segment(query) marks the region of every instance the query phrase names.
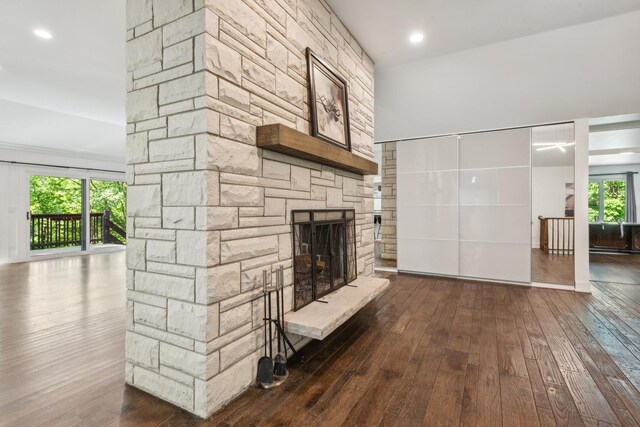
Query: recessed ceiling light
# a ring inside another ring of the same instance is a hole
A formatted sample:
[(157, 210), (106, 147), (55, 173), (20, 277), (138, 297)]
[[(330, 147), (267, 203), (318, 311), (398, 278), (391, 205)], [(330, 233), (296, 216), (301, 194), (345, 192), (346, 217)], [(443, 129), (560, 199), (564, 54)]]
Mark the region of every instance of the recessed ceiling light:
[(618, 154), (625, 155), (630, 155), (635, 154), (637, 153), (633, 152), (627, 151), (629, 152), (621, 152)]
[(53, 37), (53, 35), (48, 31), (44, 29), (39, 28), (33, 30), (34, 34), (39, 37), (45, 39), (52, 39)]
[(422, 33), (417, 32), (412, 34), (411, 34), (409, 38), (409, 41), (414, 44), (420, 43), (424, 38), (424, 34)]

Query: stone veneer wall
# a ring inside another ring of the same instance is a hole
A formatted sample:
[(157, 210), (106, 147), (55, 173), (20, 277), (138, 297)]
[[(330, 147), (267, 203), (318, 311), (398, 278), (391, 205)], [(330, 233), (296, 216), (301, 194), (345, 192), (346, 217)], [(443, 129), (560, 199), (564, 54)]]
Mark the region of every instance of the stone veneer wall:
[(310, 47), (339, 69), (348, 81), (353, 152), (373, 159), (373, 63), (323, 0), (127, 0), (127, 124), (128, 201), (126, 382), (204, 417), (223, 406), (253, 383), (263, 342), (261, 288), (261, 270), (285, 267), (287, 308), (291, 307), (291, 209), (356, 208), (358, 273), (367, 276), (373, 273), (373, 220), (372, 179), (255, 147), (256, 126), (278, 122), (308, 133), (309, 102), (307, 93), (305, 47)]
[(397, 159), (396, 142), (391, 142), (382, 144), (381, 169), (382, 200), (381, 201), (382, 218), (380, 238), (380, 255), (382, 259), (397, 259), (397, 196), (396, 165)]

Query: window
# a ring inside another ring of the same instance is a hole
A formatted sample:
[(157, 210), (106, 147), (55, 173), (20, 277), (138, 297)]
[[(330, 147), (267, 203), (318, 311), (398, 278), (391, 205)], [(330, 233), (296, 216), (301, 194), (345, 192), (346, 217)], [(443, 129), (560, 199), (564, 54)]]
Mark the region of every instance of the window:
[(91, 220), (90, 225), (91, 243), (95, 245), (121, 245), (126, 243), (126, 183), (119, 181), (91, 179), (89, 187)]
[(589, 185), (589, 196), (588, 200), (589, 210), (589, 222), (616, 222), (619, 220), (625, 221), (626, 193), (626, 184), (625, 180), (606, 179), (592, 179)]
[(39, 255), (55, 252), (77, 250), (89, 250), (91, 246), (123, 246), (126, 242), (126, 183), (115, 180), (29, 174), (29, 210), (27, 218), (29, 222), (30, 248), (33, 256), (37, 250)]

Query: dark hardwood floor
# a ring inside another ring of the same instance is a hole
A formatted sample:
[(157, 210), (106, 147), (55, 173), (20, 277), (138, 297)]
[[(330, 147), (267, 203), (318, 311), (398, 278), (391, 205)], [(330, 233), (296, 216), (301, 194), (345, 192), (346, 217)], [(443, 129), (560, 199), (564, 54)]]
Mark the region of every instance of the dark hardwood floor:
[(589, 259), (590, 261), (590, 278), (595, 281), (623, 283), (640, 285), (640, 255), (636, 254), (618, 254), (596, 253), (590, 253)]
[(640, 415), (640, 286), (595, 282), (592, 296), (563, 291), (383, 273), (392, 280), (391, 288), (323, 341), (314, 341), (304, 349), (305, 363), (292, 363), (290, 377), (283, 387), (268, 391), (253, 388), (206, 422), (124, 384), (124, 338), (125, 318), (124, 253), (115, 253), (0, 267), (0, 426), (90, 426), (303, 425), (384, 425), (573, 426), (638, 425)]

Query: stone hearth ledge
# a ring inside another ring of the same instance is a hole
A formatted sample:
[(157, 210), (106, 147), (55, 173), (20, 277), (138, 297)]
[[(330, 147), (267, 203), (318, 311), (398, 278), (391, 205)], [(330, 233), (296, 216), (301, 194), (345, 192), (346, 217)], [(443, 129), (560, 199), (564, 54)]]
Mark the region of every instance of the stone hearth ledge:
[(361, 276), (349, 284), (319, 299), (328, 303), (315, 301), (297, 311), (285, 314), (285, 331), (314, 339), (322, 340), (330, 334), (372, 300), (386, 290), (389, 285), (389, 279)]

